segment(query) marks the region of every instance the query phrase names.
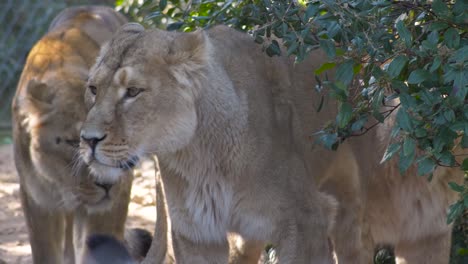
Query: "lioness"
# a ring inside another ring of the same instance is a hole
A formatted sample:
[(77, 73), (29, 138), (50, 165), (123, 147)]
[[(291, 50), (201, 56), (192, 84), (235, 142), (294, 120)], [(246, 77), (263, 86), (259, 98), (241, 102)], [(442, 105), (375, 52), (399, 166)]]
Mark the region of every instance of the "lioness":
[[(188, 34), (164, 32), (157, 30), (145, 31), (138, 25), (132, 24), (123, 27), (116, 35), (110, 45), (103, 48), (95, 66), (91, 70), (85, 97), (90, 110), (82, 130), (81, 155), (97, 175), (119, 175), (121, 164), (133, 164), (140, 156), (155, 152), (159, 156), (171, 219), (177, 260), (183, 263), (193, 256), (192, 262), (226, 263), (225, 231), (236, 231), (255, 244), (255, 240), (272, 242), (279, 248), (279, 263), (319, 263), (329, 261), (324, 244), (331, 209), (329, 200), (316, 192), (314, 181), (319, 182), (321, 190), (334, 195), (339, 201), (337, 223), (333, 229), (332, 240), (339, 263), (371, 263), (375, 247), (380, 243), (393, 245), (401, 263), (447, 263), (450, 240), (450, 227), (445, 224), (445, 212), (457, 195), (446, 186), (448, 181), (462, 181), (462, 174), (458, 169), (438, 168), (431, 183), (421, 177), (416, 177), (412, 167), (404, 177), (398, 174), (397, 160), (379, 164), (389, 140), (393, 117), (364, 136), (350, 139), (335, 152), (325, 150), (305, 137), (321, 129), (324, 122), (336, 117), (336, 104), (329, 101), (319, 114), (314, 107), (317, 103), (312, 87), (316, 84), (312, 71), (326, 60), (321, 53), (315, 52), (304, 62), (295, 66), (287, 58), (269, 58), (245, 35), (223, 26)], [(95, 151), (85, 144), (89, 139), (96, 142)], [(119, 177), (106, 177), (106, 181), (113, 183)]]
[(305, 96), (307, 92), (302, 87), (314, 78), (308, 73), (303, 81), (295, 75), (306, 71), (290, 71), (292, 63), (284, 58), (269, 58), (245, 34), (223, 27), (188, 34), (144, 29), (140, 24), (127, 24), (118, 31), (110, 42), (101, 49), (100, 55), (90, 72), (85, 98), (89, 111), (81, 131), (80, 155), (99, 179), (111, 184), (119, 180), (122, 171), (133, 166), (143, 155), (154, 154), (158, 155), (171, 223), (172, 244), (177, 263), (228, 263), (227, 231), (237, 233), (247, 239), (272, 242), (277, 247), (280, 263), (333, 263), (327, 237), (333, 217), (334, 199), (319, 192), (306, 166), (302, 149), (307, 139), (300, 128), (294, 96)]
[[(434, 173), (432, 181), (428, 181), (426, 177), (417, 177), (416, 166), (412, 166), (404, 175), (400, 175), (397, 157), (382, 164), (381, 161), (387, 146), (392, 140), (390, 135), (395, 121), (395, 115), (391, 115), (385, 122), (362, 136), (349, 139), (334, 153), (327, 153), (315, 148), (309, 153), (310, 165), (316, 168), (320, 189), (335, 196), (340, 204), (333, 233), (333, 240), (338, 263), (372, 263), (375, 250), (380, 246), (394, 247), (397, 263), (421, 264), (430, 263), (449, 263), (451, 236), (451, 226), (446, 224), (446, 218), (449, 205), (456, 201), (458, 195), (448, 187), (448, 181), (463, 183), (463, 172), (458, 168), (438, 167)], [(305, 123), (307, 132), (315, 125)]]
[[(94, 63), (100, 47), (127, 20), (122, 16), (108, 7), (75, 7), (64, 10), (53, 20), (47, 33), (31, 50), (23, 70), (13, 102), (13, 130), (15, 163), (20, 179), (20, 189), (23, 210), (26, 218), (34, 263), (46, 264), (79, 263), (85, 236), (91, 233), (109, 233), (122, 240), (131, 185), (131, 172), (122, 173), (121, 183), (114, 186), (95, 180), (83, 164), (73, 164), (77, 153), (80, 126), (85, 117), (84, 99), (83, 95), (89, 68)], [(102, 210), (108, 210), (102, 213), (90, 214)]]

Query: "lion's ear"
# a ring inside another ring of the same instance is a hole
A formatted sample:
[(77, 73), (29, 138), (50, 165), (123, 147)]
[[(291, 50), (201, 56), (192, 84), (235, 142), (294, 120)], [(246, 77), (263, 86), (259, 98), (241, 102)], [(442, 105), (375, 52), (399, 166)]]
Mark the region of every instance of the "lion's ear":
[(38, 81), (34, 79), (31, 79), (26, 86), (26, 95), (21, 103), (21, 114), (26, 117), (27, 117), (28, 127), (31, 128), (40, 124), (44, 122), (49, 117), (53, 110), (53, 106), (52, 102), (54, 98), (54, 95), (46, 84)]
[(48, 87), (46, 83), (40, 82), (32, 78), (28, 83), (26, 87), (26, 96), (27, 94), (26, 101), (27, 107), (33, 108), (29, 110), (36, 110), (42, 112), (52, 109), (52, 102), (55, 96)]
[(173, 40), (170, 46), (169, 51), (167, 62), (171, 65), (178, 67), (184, 67), (188, 71), (192, 71), (197, 70), (207, 64), (209, 59), (210, 47), (211, 47), (209, 39), (203, 30), (198, 30), (191, 33), (182, 33), (177, 35)]

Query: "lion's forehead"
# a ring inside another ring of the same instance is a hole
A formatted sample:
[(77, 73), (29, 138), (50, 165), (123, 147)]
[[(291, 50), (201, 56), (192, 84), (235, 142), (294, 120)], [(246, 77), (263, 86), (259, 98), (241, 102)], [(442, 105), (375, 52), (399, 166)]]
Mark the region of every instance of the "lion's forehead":
[(166, 79), (166, 71), (155, 68), (149, 76), (145, 69), (146, 65), (140, 63), (134, 64), (123, 66), (113, 71), (111, 68), (104, 64), (94, 70), (90, 76), (88, 83), (90, 85), (95, 85), (98, 89), (107, 88), (120, 92), (124, 89), (131, 87), (142, 88), (160, 87), (164, 79)]

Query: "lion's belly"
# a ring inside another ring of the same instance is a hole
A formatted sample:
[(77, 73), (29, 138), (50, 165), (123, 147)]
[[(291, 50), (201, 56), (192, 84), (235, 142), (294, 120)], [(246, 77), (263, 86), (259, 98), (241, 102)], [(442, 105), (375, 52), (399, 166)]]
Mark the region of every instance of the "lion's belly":
[(271, 219), (267, 217), (254, 212), (243, 211), (238, 213), (237, 215), (233, 215), (229, 232), (239, 233), (244, 239), (259, 241), (270, 241), (272, 237), (273, 233), (274, 225)]

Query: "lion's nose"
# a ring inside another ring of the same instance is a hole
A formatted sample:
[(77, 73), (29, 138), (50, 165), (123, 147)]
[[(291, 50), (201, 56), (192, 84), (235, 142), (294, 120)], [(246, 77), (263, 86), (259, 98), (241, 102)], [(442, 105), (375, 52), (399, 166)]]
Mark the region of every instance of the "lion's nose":
[(106, 183), (94, 182), (95, 185), (105, 190), (106, 192), (107, 194), (111, 188), (112, 188), (113, 184)]
[(82, 134), (81, 137), (82, 140), (88, 144), (93, 151), (93, 153), (98, 143), (106, 138), (106, 135), (104, 135), (100, 137), (87, 137), (86, 135)]

